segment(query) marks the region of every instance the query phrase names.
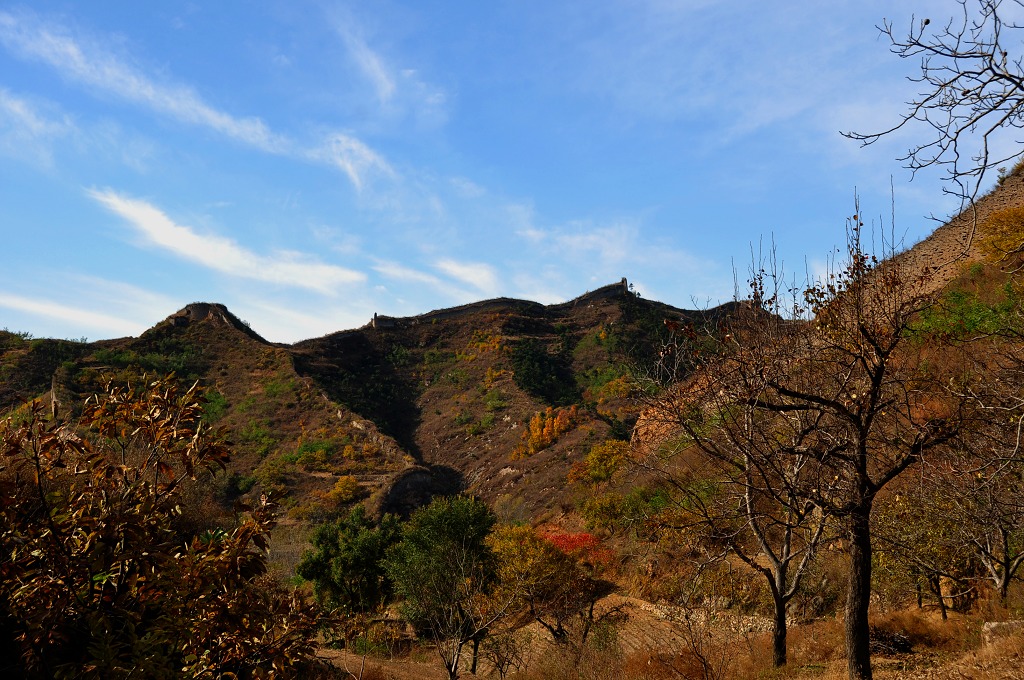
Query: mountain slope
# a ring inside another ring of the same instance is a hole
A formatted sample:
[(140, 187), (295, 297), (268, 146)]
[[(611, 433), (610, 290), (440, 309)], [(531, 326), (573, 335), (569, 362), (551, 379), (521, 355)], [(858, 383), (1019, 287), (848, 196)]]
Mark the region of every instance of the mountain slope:
[(1024, 206), (1024, 167), (1019, 167), (1005, 177), (988, 193), (936, 229), (927, 237), (907, 250), (897, 255), (894, 259), (906, 272), (907, 280), (919, 280), (923, 282), (922, 292), (927, 295), (933, 294), (945, 288), (964, 271), (965, 266), (983, 259), (981, 244), (983, 237), (984, 222), (995, 212), (1010, 208)]
[(489, 300), (403, 319), (377, 316), (366, 326), (288, 345), (269, 343), (220, 304), (192, 303), (137, 337), (89, 343), (30, 339), (11, 333), (0, 334), (0, 407), (13, 408), (28, 398), (54, 399), (64, 408), (72, 408), (109, 380), (138, 380), (140, 375), (174, 372), (183, 380), (199, 380), (208, 390), (207, 420), (225, 429), (236, 445), (230, 474), (212, 483), (212, 493), (227, 501), (240, 494), (273, 490), (283, 494), (293, 517), (312, 520), (330, 515), (369, 495), (376, 509), (407, 512), (436, 493), (464, 490), (513, 505), (524, 515), (557, 514), (572, 507), (565, 473), (598, 442), (628, 438), (637, 414), (626, 380), (631, 371), (656, 365), (660, 351), (679, 325), (710, 323), (729, 308), (693, 313), (635, 296), (624, 280), (556, 306), (511, 299)]

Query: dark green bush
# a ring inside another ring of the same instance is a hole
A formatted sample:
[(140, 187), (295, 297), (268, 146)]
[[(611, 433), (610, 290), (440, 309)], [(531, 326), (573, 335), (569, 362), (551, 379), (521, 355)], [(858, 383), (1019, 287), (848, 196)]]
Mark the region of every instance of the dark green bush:
[(511, 359), (514, 381), (522, 390), (552, 406), (565, 406), (580, 402), (580, 394), (566, 353), (551, 354), (540, 340), (528, 339), (517, 343), (513, 349)]

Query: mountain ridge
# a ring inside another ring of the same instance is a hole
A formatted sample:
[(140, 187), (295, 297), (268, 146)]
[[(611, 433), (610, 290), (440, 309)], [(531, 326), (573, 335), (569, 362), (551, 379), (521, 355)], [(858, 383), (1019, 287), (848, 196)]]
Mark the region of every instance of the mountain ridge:
[[(30, 398), (52, 399), (67, 408), (101, 389), (106, 380), (126, 381), (173, 371), (183, 380), (202, 382), (208, 393), (209, 422), (224, 429), (235, 443), (235, 456), (227, 475), (211, 493), (222, 498), (271, 490), (283, 495), (295, 521), (315, 521), (365, 498), (377, 509), (407, 512), (437, 492), (468, 491), (494, 501), (505, 495), (523, 500), (530, 514), (558, 515), (572, 510), (572, 490), (565, 485), (566, 469), (607, 438), (626, 438), (635, 416), (625, 384), (630, 365), (651, 364), (670, 335), (665, 320), (678, 324), (729, 314), (730, 304), (711, 310), (686, 310), (636, 296), (624, 279), (552, 306), (514, 298), (494, 298), (404, 317), (378, 316), (363, 326), (289, 344), (270, 342), (220, 303), (193, 301), (137, 336), (88, 343), (27, 338), (13, 334), (0, 335), (0, 408), (12, 409)], [(530, 441), (531, 422), (573, 411), (571, 427), (543, 445)]]

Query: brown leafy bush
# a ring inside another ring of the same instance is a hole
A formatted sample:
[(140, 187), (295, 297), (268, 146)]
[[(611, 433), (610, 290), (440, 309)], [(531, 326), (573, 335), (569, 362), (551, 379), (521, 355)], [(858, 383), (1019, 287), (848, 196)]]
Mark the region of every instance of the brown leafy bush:
[(267, 572), (267, 540), (274, 521), (274, 503), (265, 496), (250, 507), (239, 507), (233, 526), (186, 534), (176, 524), (185, 487), (198, 476), (224, 466), (230, 456), (226, 443), (202, 421), (203, 399), (197, 385), (185, 390), (170, 378), (139, 386), (113, 386), (87, 401), (78, 426), (45, 412), (39, 403), (30, 404), (21, 416), (0, 420), (0, 493), (0, 638), (10, 661), (6, 671), (25, 677), (285, 677), (311, 658), (317, 621), (313, 611), (297, 596), (258, 579)]
[(977, 646), (978, 641), (977, 626), (966, 619), (943, 621), (936, 615), (922, 610), (903, 610), (875, 617), (872, 622), (872, 639), (879, 642), (879, 651), (884, 652), (887, 645), (891, 647), (905, 645), (906, 649), (896, 649), (892, 651), (915, 651), (925, 648), (935, 651), (945, 651), (960, 652)]

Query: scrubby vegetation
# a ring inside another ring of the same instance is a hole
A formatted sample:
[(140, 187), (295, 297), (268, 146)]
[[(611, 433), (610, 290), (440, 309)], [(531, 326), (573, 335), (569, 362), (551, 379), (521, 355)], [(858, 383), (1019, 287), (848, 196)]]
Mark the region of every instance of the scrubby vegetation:
[(181, 508), (189, 486), (227, 465), (230, 449), (203, 421), (204, 400), (196, 387), (185, 389), (170, 379), (111, 386), (87, 402), (79, 422), (69, 421), (33, 402), (0, 422), (0, 525), (0, 579), (0, 641), (5, 674), (21, 677), (293, 677), (310, 668), (319, 616), (301, 597), (267, 580), (266, 547), (274, 519), (274, 503), (268, 499), (238, 507), (232, 517), (204, 518)]

